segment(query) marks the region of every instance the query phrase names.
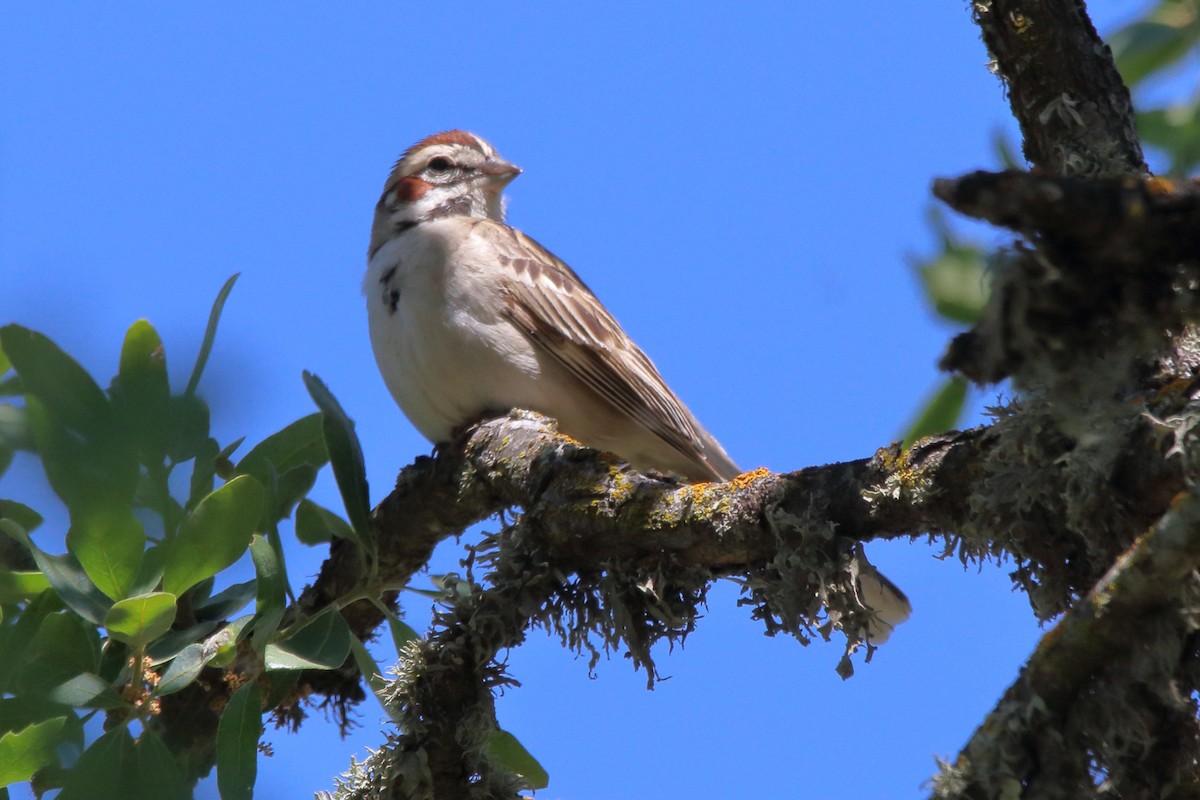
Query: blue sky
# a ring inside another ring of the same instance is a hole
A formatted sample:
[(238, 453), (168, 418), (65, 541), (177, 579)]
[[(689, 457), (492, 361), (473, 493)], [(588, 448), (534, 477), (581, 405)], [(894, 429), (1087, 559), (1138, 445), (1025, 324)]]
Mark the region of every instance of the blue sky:
[[(357, 422), (376, 501), (385, 495), (398, 469), (429, 448), (397, 410), (376, 372), (367, 337), (361, 284), (371, 213), (387, 170), (405, 146), (451, 126), (473, 129), (526, 171), (510, 188), (510, 219), (579, 271), (740, 466), (783, 470), (862, 457), (893, 440), (938, 378), (934, 365), (952, 331), (931, 318), (905, 256), (933, 247), (925, 221), (931, 179), (993, 165), (991, 138), (1013, 124), (965, 3), (881, 3), (855, 15), (839, 4), (698, 4), (638, 6), (382, 4), (249, 7), (221, 3), (166, 11), (147, 5), (27, 4), (0, 29), (0, 322), (17, 321), (48, 333), (104, 382), (114, 373), (123, 331), (141, 316), (159, 327), (175, 381), (185, 382), (213, 296), (230, 273), (243, 274), (228, 304), (204, 384), (219, 441), (257, 440), (313, 409), (300, 381), (301, 369), (320, 374)], [(1040, 635), (1023, 595), (1011, 592), (1006, 567), (967, 568), (919, 541), (874, 544), (869, 555), (913, 598), (914, 618), (847, 683), (834, 674), (841, 647), (765, 638), (728, 584), (715, 587), (705, 619), (683, 649), (660, 656), (664, 681), (652, 693), (621, 657), (600, 664), (596, 672), (539, 634), (509, 656), (509, 671), (523, 684), (498, 701), (500, 724), (518, 736), (552, 774), (544, 798), (601, 799), (634, 791), (651, 796), (919, 797), (937, 756), (953, 756), (1006, 687)], [(364, 705), (355, 734), (342, 741), (316, 712), (298, 736), (268, 730), (276, 756), (261, 761), (258, 798), (308, 797), (378, 739), (379, 707)], [(0, 493), (51, 511), (32, 461), (22, 459), (0, 482)], [(315, 574), (323, 553), (296, 546), (290, 573), (296, 581)], [(1120, 1), (1095, 10), (1102, 32), (1141, 6)], [(452, 543), (440, 549), (435, 570), (452, 570), (462, 549)], [(423, 628), (428, 601), (408, 596), (409, 622)], [(336, 507), (332, 480), (322, 480), (315, 498)], [(62, 515), (51, 516), (42, 536), (51, 542)]]

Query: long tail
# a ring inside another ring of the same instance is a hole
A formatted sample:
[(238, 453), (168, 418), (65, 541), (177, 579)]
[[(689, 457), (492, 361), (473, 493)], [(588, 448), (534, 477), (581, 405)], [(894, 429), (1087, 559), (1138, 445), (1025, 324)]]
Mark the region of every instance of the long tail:
[(911, 614), (911, 604), (905, 594), (890, 580), (880, 572), (868, 561), (860, 545), (854, 557), (852, 568), (856, 570), (856, 578), (861, 600), (871, 613), (871, 617), (866, 634), (868, 641), (875, 646), (887, 641), (895, 627), (905, 621)]

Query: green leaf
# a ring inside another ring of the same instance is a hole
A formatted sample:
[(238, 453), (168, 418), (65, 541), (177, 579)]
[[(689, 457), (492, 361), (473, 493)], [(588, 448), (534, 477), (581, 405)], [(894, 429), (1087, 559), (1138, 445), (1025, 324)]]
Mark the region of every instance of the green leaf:
[(219, 445), (215, 439), (208, 437), (198, 447), (194, 459), (186, 508), (191, 511), (206, 496), (213, 491), (216, 468), (216, 461), (219, 455)]
[(279, 431), (267, 437), (242, 458), (236, 467), (239, 473), (252, 475), (266, 485), (272, 467), (278, 475), (300, 466), (309, 466), (320, 469), (328, 460), (324, 440), (322, 414), (315, 413), (295, 421)]
[(990, 284), (983, 253), (979, 248), (950, 241), (944, 241), (942, 253), (931, 260), (919, 265), (919, 271), (927, 293), (939, 315), (956, 322), (972, 324), (979, 319), (988, 298)]
[(47, 694), (47, 699), (53, 703), (79, 708), (90, 708), (113, 709), (125, 706), (124, 702), (115, 689), (106, 681), (98, 675), (89, 672), (79, 674), (56, 687)]
[(61, 741), (66, 721), (66, 716), (61, 716), (31, 725), (18, 732), (9, 732), (0, 737), (0, 786), (28, 780), (41, 768), (56, 761), (55, 749)]
[(0, 519), (10, 519), (22, 527), (29, 534), (43, 523), (43, 517), (30, 507), (16, 501), (0, 499)]
[(104, 734), (87, 748), (73, 768), (67, 773), (62, 790), (55, 800), (127, 800), (138, 796), (134, 744), (126, 727), (123, 725)]
[(205, 497), (184, 521), (174, 539), (167, 543), (162, 589), (176, 595), (234, 563), (246, 550), (261, 514), (264, 500), (264, 488), (251, 476), (239, 476)]
[(243, 436), (235, 440), (221, 449), (218, 455), (218, 461), (229, 461), (233, 455), (240, 447), (244, 442), (246, 437)]
[(1165, 152), (1171, 161), (1168, 171), (1171, 175), (1187, 176), (1200, 162), (1200, 104), (1186, 103), (1166, 108), (1147, 111), (1137, 115), (1138, 131), (1145, 143)]
[(73, 553), (92, 582), (111, 599), (118, 600), (128, 595), (141, 567), (146, 538), (144, 528), (128, 506), (118, 506), (114, 504), (73, 511), (72, 523), (67, 535), (68, 550)]
[(225, 303), (240, 273), (235, 273), (224, 284), (218, 294), (211, 309), (205, 332), (195, 364), (184, 394), (190, 396), (194, 395), (201, 378), (214, 341), (220, 317)]
[(93, 584), (75, 558), (71, 554), (51, 555), (38, 551), (33, 554), (37, 564), (63, 603), (73, 611), (87, 621), (97, 625), (101, 624), (112, 601)]
[(1107, 38), (1119, 70), (1126, 83), (1132, 87), (1151, 75), (1182, 59), (1195, 47), (1199, 32), (1195, 13), (1173, 14), (1169, 11), (1170, 4), (1164, 4), (1147, 17), (1120, 28)]
[(334, 473), (351, 525), (358, 534), (360, 542), (369, 547), (372, 541), (369, 519), (369, 490), (361, 447), (354, 430), (354, 423), (345, 413), (336, 399), (320, 379), (307, 371), (303, 373), (303, 380), (311, 396), (323, 415), (323, 430), (326, 447)]
[(353, 528), (337, 514), (307, 499), (299, 501), (295, 516), (295, 531), (297, 538), (301, 543), (311, 546), (327, 542), (335, 537), (357, 541)]
[(158, 638), (170, 630), (176, 616), (176, 595), (164, 592), (154, 592), (118, 601), (109, 611), (105, 619), (105, 626), (113, 638), (135, 647), (141, 646)]
[(270, 497), (264, 517), (264, 528), (273, 527), (281, 520), (287, 517), (296, 503), (308, 493), (315, 483), (318, 472), (315, 467), (304, 465), (292, 469), (281, 475), (271, 485)]
[(128, 504), (132, 501), (138, 480), (137, 462), (132, 452), (113, 428), (109, 427), (86, 436), (63, 424), (38, 396), (30, 395), (26, 399), (27, 420), (48, 479), (55, 491), (66, 503), (73, 514), (88, 514), (94, 509)]
[(192, 793), (171, 753), (154, 731), (144, 730), (135, 744), (136, 780), (139, 789), (131, 798), (153, 798), (153, 800), (190, 800)]
[(28, 422), (27, 413), (24, 408), (8, 403), (0, 403), (0, 445), (9, 450), (34, 450), (34, 443)]
[(546, 788), (549, 782), (549, 775), (540, 764), (512, 734), (502, 730), (496, 730), (489, 734), (487, 745), (488, 754), (495, 763), (506, 771), (519, 775), (528, 783), (529, 788), (536, 790)]
[(315, 482), (318, 470), (328, 461), (324, 439), (322, 414), (316, 413), (300, 419), (268, 437), (249, 452), (237, 466), (237, 472), (254, 476), (268, 489), (268, 505), (264, 515), (264, 526), (270, 525), (287, 516), (296, 502), (306, 495)]
[(401, 652), (405, 645), (409, 642), (420, 638), (420, 634), (410, 626), (404, 622), (394, 613), (389, 611), (385, 616), (388, 623), (391, 636), (397, 653)]
[[(248, 603), (256, 597), (257, 583), (256, 579), (232, 585), (202, 602), (195, 605), (193, 609), (197, 619), (217, 621), (225, 620), (233, 614), (240, 610)], [(254, 544), (256, 540), (252, 537), (251, 550), (253, 556)]]
[(389, 694), (386, 681), (373, 657), (361, 640), (356, 637), (351, 637), (351, 652), (360, 673), (365, 679), (369, 687), (382, 707), (387, 711), (393, 722), (400, 722), (399, 710), (394, 708), (394, 704), (389, 699)]
[(162, 578), (166, 554), (164, 545), (156, 544), (144, 551), (142, 555), (140, 568), (128, 593), (130, 596), (135, 595), (146, 594), (156, 590)]
[(4, 605), (28, 601), (50, 587), (49, 581), (40, 571), (12, 571), (0, 570), (0, 605)]
[(215, 654), (205, 655), (205, 647), (199, 643), (194, 643), (186, 647), (172, 660), (155, 688), (155, 694), (159, 696), (167, 695), (181, 690), (191, 684), (199, 675), (205, 665)]
[(157, 332), (147, 320), (142, 319), (134, 323), (128, 330), (121, 352), (118, 377), (114, 385), (114, 400), (145, 463), (160, 464), (168, 448), (171, 424), (168, 408), (170, 395), (165, 353), (161, 339)]
[(42, 696), (81, 673), (95, 672), (99, 663), (99, 642), (96, 630), (86, 626), (73, 614), (58, 612), (45, 617), (29, 645), (15, 682), (19, 692)]
[(250, 547), (251, 555), (256, 571), (256, 607), (254, 629), (253, 633), (255, 649), (261, 653), (274, 634), (283, 616), (286, 604), (286, 576), (279, 552), (265, 536), (255, 536)]
[(151, 661), (152, 665), (156, 666), (171, 660), (193, 643), (197, 643), (218, 629), (220, 622), (208, 621), (191, 625), (185, 628), (172, 630), (151, 642), (146, 649), (146, 655)]
[(45, 592), (37, 597), (27, 605), (20, 616), (13, 622), (0, 626), (0, 652), (3, 656), (0, 660), (0, 694), (11, 693), (14, 685), (21, 669), (26, 666), (29, 648), (45, 619), (61, 609), (61, 602), (54, 592)]
[(168, 455), (174, 462), (183, 462), (195, 457), (202, 451), (209, 436), (210, 424), (210, 412), (207, 403), (200, 398), (193, 395), (177, 395), (170, 398), (168, 412), (170, 419), (170, 440), (168, 446)]
[(96, 625), (101, 625), (111, 602), (91, 581), (72, 554), (51, 555), (44, 552), (33, 543), (24, 529), (7, 519), (0, 519), (0, 530), (25, 545), (59, 598), (76, 613)]
[(5, 403), (0, 403), (0, 477), (7, 470), (17, 450), (34, 450), (34, 444), (31, 431), (29, 427), (27, 413), (24, 408)]
[(343, 617), (334, 608), (327, 608), (285, 640), (267, 645), (265, 653), (266, 668), (270, 670), (287, 669), (333, 669), (343, 665), (350, 653), (352, 635)]
[(222, 800), (251, 800), (257, 771), (257, 749), (262, 730), (262, 717), (261, 691), (256, 682), (250, 681), (235, 691), (223, 712), (219, 722), (216, 742), (218, 786)]
[(287, 599), (293, 603), (296, 599), (291, 589), (287, 574), (286, 561), (282, 540), (279, 534), (277, 526), (273, 524), (266, 529), (266, 538), (276, 555), (279, 575), (278, 580), (282, 585)]
[(44, 698), (23, 697), (0, 698), (0, 733), (16, 732), (36, 723), (40, 723), (67, 713), (69, 722), (77, 721), (74, 714), (45, 702)]
[(949, 379), (943, 384), (925, 406), (904, 436), (903, 446), (906, 450), (912, 443), (925, 436), (944, 432), (955, 427), (963, 411), (968, 387), (967, 381), (957, 376)]
[(81, 366), (44, 335), (15, 324), (10, 324), (0, 328), (0, 345), (21, 378), (26, 394), (37, 396), (59, 423), (86, 436), (94, 435), (110, 425), (112, 416), (110, 404), (103, 391)]
[(265, 536), (255, 536), (250, 545), (250, 557), (254, 564), (254, 573), (256, 573), (256, 596), (258, 601), (253, 611), (260, 614), (271, 608), (282, 608), (287, 598), (287, 585), (284, 581), (283, 566), (279, 553)]
[(0, 348), (0, 377), (10, 370), (11, 366), (11, 362), (5, 354), (2, 348)]

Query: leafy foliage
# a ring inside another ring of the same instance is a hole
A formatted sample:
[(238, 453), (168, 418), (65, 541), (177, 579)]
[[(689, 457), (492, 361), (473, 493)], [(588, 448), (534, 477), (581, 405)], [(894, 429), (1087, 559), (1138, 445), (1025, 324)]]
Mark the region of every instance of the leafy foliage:
[[(305, 375), (321, 410), (264, 439), (235, 464), (231, 460), (242, 440), (223, 446), (210, 436), (208, 404), (196, 394), (233, 276), (218, 295), (192, 374), (183, 393), (171, 393), (162, 341), (150, 322), (141, 319), (128, 328), (116, 374), (106, 391), (79, 364), (44, 335), (12, 323), (0, 329), (0, 388), (11, 401), (0, 405), (0, 473), (18, 449), (35, 453), (70, 517), (65, 553), (55, 554), (31, 536), (44, 520), (34, 509), (13, 500), (0, 500), (0, 530), (9, 545), (0, 550), (0, 752), (0, 785), (31, 779), (37, 793), (60, 788), (60, 797), (188, 797), (199, 774), (159, 733), (160, 699), (189, 688), (207, 670), (227, 669), (250, 638), (268, 679), (278, 669), (284, 685), (297, 669), (334, 670), (353, 657), (370, 659), (335, 607), (280, 628), (289, 594), (278, 525), (303, 503), (305, 542), (366, 537), (366, 480), (352, 423), (319, 379)], [(220, 790), (225, 797), (251, 796), (264, 700), (258, 677), (238, 674), (239, 686), (222, 712), (215, 743)], [(332, 452), (338, 453), (337, 471), (354, 524), (305, 498)], [(249, 552), (256, 578), (231, 585), (224, 573)], [(87, 742), (84, 724), (101, 711), (107, 716), (103, 734)]]

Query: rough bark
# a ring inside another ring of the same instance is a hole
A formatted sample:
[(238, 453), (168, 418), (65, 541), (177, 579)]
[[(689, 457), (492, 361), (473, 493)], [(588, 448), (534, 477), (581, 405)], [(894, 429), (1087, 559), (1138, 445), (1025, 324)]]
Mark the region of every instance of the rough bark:
[[(687, 636), (710, 581), (735, 576), (746, 588), (744, 602), (769, 630), (804, 637), (844, 632), (848, 656), (861, 645), (865, 615), (850, 567), (861, 544), (875, 538), (933, 536), (965, 560), (1008, 555), (1039, 619), (1062, 617), (956, 760), (935, 779), (936, 798), (1181, 797), (1196, 792), (1199, 732), (1192, 694), (1200, 685), (1195, 616), (1200, 558), (1200, 503), (1193, 495), (1200, 449), (1200, 346), (1188, 327), (1197, 317), (1200, 280), (1200, 208), (1195, 187), (1147, 178), (1127, 91), (1079, 1), (980, 0), (972, 8), (1024, 136), (1024, 151), (1035, 173), (977, 174), (935, 184), (936, 195), (961, 212), (1007, 227), (1022, 237), (998, 268), (992, 299), (979, 326), (954, 340), (942, 366), (984, 383), (1011, 378), (1024, 395), (986, 427), (928, 438), (903, 453), (893, 444), (864, 459), (781, 474), (753, 471), (725, 484), (682, 486), (642, 475), (555, 432), (551, 421), (523, 411), (483, 423), (452, 445), (402, 470), (395, 490), (373, 514), (379, 550), (372, 564), (348, 542), (337, 542), (315, 583), (301, 597), (294, 612), (307, 614), (366, 589), (386, 596), (422, 567), (437, 542), (499, 512), (502, 529), (471, 548), (469, 573), (448, 593), (428, 638), (408, 646), (387, 703), (401, 728), (374, 757), (344, 777), (338, 797), (513, 797), (521, 781), (492, 765), (486, 743), (496, 728), (491, 692), (510, 680), (494, 657), (536, 625), (551, 630), (576, 651), (626, 650), (654, 678), (652, 643)], [(353, 701), (360, 679), (350, 665), (339, 673), (305, 674), (300, 691)], [(376, 605), (359, 600), (343, 609), (356, 634), (369, 637), (384, 617)]]
[(992, 70), (1004, 80), (1012, 113), (1021, 126), (1024, 156), (1035, 169), (1051, 174), (1097, 177), (1147, 173), (1134, 121), (1131, 97), (1113, 62), (1111, 52), (1091, 23), (1082, 0), (980, 0), (972, 4), (974, 16), (993, 61)]

